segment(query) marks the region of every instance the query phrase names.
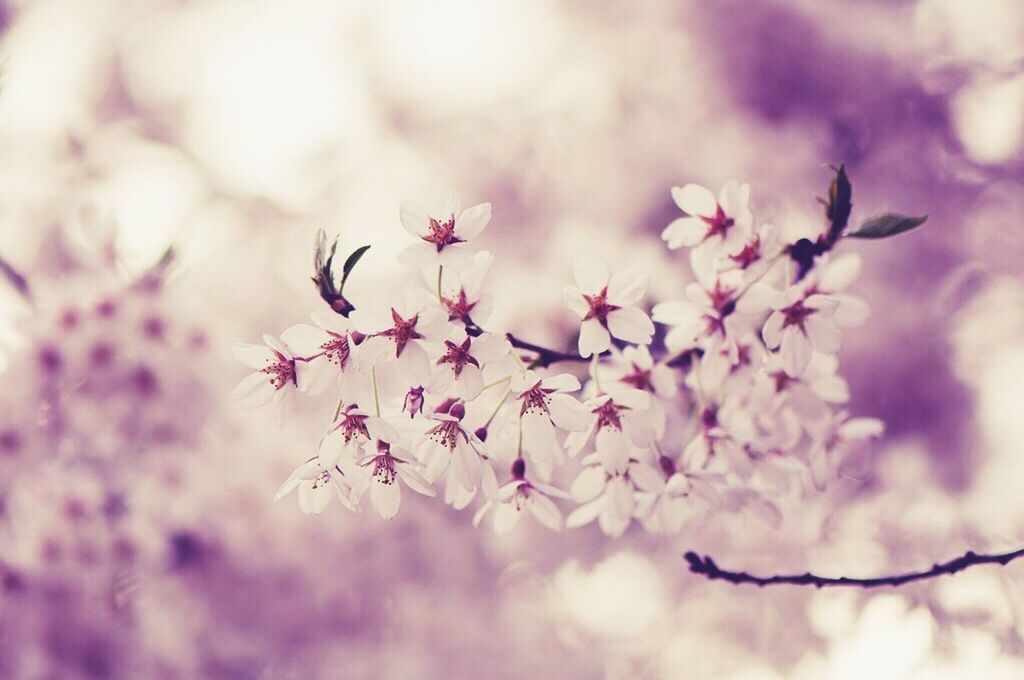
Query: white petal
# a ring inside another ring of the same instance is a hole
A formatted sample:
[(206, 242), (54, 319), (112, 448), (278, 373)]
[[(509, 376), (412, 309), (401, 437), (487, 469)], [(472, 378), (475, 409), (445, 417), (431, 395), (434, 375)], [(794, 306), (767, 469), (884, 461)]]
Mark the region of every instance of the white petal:
[(470, 364), (466, 364), (463, 368), (457, 382), (458, 392), (462, 399), (466, 401), (470, 401), (476, 398), (482, 391), (484, 386), (483, 375), (479, 368)]
[(861, 325), (867, 320), (870, 315), (870, 309), (866, 302), (857, 297), (846, 295), (837, 296), (838, 306), (832, 318), (836, 324), (845, 327), (852, 327)]
[(375, 511), (384, 519), (390, 519), (397, 515), (401, 499), (401, 494), (400, 487), (396, 480), (389, 484), (382, 483), (375, 477), (370, 486), (370, 496), (371, 504)]
[(570, 488), (570, 494), (573, 500), (578, 503), (586, 503), (598, 497), (604, 490), (607, 476), (603, 468), (599, 466), (590, 466), (583, 469), (577, 476)]
[(433, 497), (436, 493), (427, 480), (422, 477), (411, 465), (398, 463), (396, 467), (396, 471), (400, 479), (411, 489), (416, 492), (429, 497)]
[(636, 269), (628, 269), (614, 275), (609, 282), (607, 298), (609, 303), (620, 307), (638, 305), (643, 298), (648, 284), (649, 276)]
[(458, 272), (464, 271), (470, 268), (473, 264), (473, 252), (466, 245), (455, 243), (443, 247), (436, 260), (440, 265)]
[(270, 363), (276, 362), (276, 358), (271, 349), (263, 345), (259, 345), (239, 343), (234, 346), (233, 352), (234, 356), (242, 363), (249, 368), (259, 370), (264, 368)]
[(638, 344), (649, 344), (655, 330), (652, 322), (645, 312), (636, 307), (625, 307), (609, 313), (608, 318), (609, 330), (614, 337)]
[(321, 329), (307, 324), (298, 324), (287, 329), (281, 334), (281, 338), (297, 356), (308, 357), (321, 351), (321, 345), (329, 339), (327, 333)]
[(666, 241), (669, 248), (674, 250), (683, 247), (693, 247), (700, 243), (705, 237), (707, 233), (707, 224), (697, 217), (684, 217), (673, 220), (661, 233), (662, 240)]
[(304, 482), (299, 487), (298, 493), (300, 510), (304, 513), (309, 514), (320, 514), (325, 508), (332, 494), (332, 484), (320, 485), (315, 488), (311, 482)]
[(811, 343), (801, 330), (795, 326), (790, 326), (783, 330), (780, 347), (780, 354), (785, 372), (791, 376), (796, 377), (801, 375), (811, 359), (812, 349)]
[(848, 440), (859, 439), (863, 439), (880, 436), (884, 432), (885, 426), (882, 421), (874, 418), (852, 418), (841, 425), (838, 430), (841, 437)]
[(493, 521), (495, 533), (504, 534), (510, 532), (517, 524), (522, 513), (514, 506), (510, 503), (498, 503), (494, 509), (494, 517)]
[(483, 203), (478, 205), (468, 208), (461, 213), (457, 219), (455, 230), (456, 235), (465, 240), (471, 239), (478, 235), (487, 225), (491, 218), (491, 203)]
[(621, 518), (627, 518), (631, 516), (634, 505), (634, 500), (633, 491), (629, 483), (623, 477), (617, 477), (609, 481), (606, 493), (608, 497), (609, 504), (609, 508), (617, 516)]
[(566, 519), (565, 526), (568, 528), (578, 528), (586, 525), (594, 521), (606, 506), (606, 499), (603, 497), (580, 506), (570, 513)]
[(817, 314), (813, 314), (805, 320), (805, 327), (809, 339), (814, 349), (825, 354), (834, 354), (838, 352), (841, 346), (841, 337), (838, 327), (828, 319), (822, 318)]
[(599, 354), (610, 348), (610, 336), (608, 330), (603, 327), (596, 319), (590, 319), (582, 322), (578, 342), (578, 349), (580, 356), (585, 358), (595, 354)]
[(581, 318), (585, 317), (590, 310), (590, 304), (584, 299), (583, 294), (579, 287), (573, 285), (565, 288), (564, 293), (564, 300), (572, 312)]
[(543, 414), (525, 413), (521, 418), (521, 423), (523, 439), (523, 446), (530, 455), (531, 459), (538, 463), (542, 463), (550, 461), (554, 458), (558, 443), (555, 433), (555, 429), (547, 415)]
[(254, 408), (266, 404), (273, 396), (276, 390), (270, 382), (268, 375), (261, 372), (250, 374), (240, 382), (232, 392), (231, 397), (239, 402), (243, 408)]
[(736, 310), (741, 313), (758, 313), (771, 309), (773, 301), (777, 299), (779, 295), (779, 291), (772, 287), (762, 282), (756, 282), (740, 297), (736, 304)]
[(549, 408), (551, 419), (555, 425), (564, 430), (571, 431), (584, 431), (590, 428), (592, 420), (590, 415), (584, 407), (575, 398), (563, 393), (555, 393), (550, 396)]
[(548, 528), (557, 531), (561, 531), (563, 524), (562, 513), (552, 500), (541, 494), (533, 492), (531, 498), (528, 508), (532, 515), (542, 524)]
[(573, 270), (576, 284), (586, 293), (593, 295), (603, 290), (609, 284), (609, 273), (607, 267), (603, 261), (595, 257), (587, 255), (580, 255), (575, 258)]
[(785, 316), (780, 312), (773, 312), (766, 321), (762, 330), (762, 336), (767, 347), (773, 350), (780, 346), (782, 339), (782, 331), (785, 320)]
[(419, 241), (408, 245), (399, 252), (397, 256), (398, 261), (405, 266), (414, 267), (427, 267), (438, 263), (440, 256), (434, 245), (423, 241)]
[(690, 215), (712, 216), (716, 213), (718, 202), (712, 192), (704, 187), (694, 184), (688, 184), (681, 188), (673, 186), (671, 193), (674, 201), (679, 208)]
[(412, 341), (407, 343), (397, 360), (397, 364), (403, 378), (411, 385), (424, 385), (431, 383), (431, 370), (429, 357), (420, 342)]
[[(567, 373), (563, 373), (543, 378), (542, 384), (544, 388), (551, 389), (561, 392), (573, 392), (578, 391), (581, 387), (579, 380), (571, 374)], [(530, 382), (526, 387), (531, 387), (534, 383)], [(536, 374), (534, 373), (534, 381), (536, 380)]]
[(426, 202), (426, 207), (431, 217), (443, 221), (455, 216), (458, 212), (458, 205), (454, 193), (449, 187), (442, 185), (437, 185), (432, 190)]
[(430, 216), (425, 206), (417, 201), (411, 200), (405, 200), (400, 203), (400, 220), (403, 226), (409, 234), (417, 238), (427, 234), (429, 230), (429, 224)]
[(634, 484), (641, 490), (654, 493), (657, 493), (663, 490), (665, 486), (665, 482), (661, 474), (649, 465), (641, 463), (633, 463), (629, 465), (629, 475)]

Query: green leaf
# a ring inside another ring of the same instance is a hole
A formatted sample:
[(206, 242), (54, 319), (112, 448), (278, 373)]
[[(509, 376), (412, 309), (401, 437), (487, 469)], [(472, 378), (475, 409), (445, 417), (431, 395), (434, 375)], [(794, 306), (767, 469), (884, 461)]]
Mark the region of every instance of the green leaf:
[(845, 170), (845, 165), (841, 164), (836, 170), (836, 176), (830, 184), (828, 192), (828, 200), (826, 204), (826, 217), (828, 221), (828, 228), (827, 233), (829, 243), (834, 243), (846, 228), (852, 208), (852, 186)]
[(369, 249), (371, 245), (366, 245), (357, 249), (350, 254), (343, 265), (340, 288), (343, 289), (346, 281), (351, 272), (362, 257)]
[(854, 238), (875, 239), (887, 238), (919, 227), (928, 219), (927, 215), (919, 217), (911, 217), (893, 213), (882, 213), (863, 222), (857, 230), (846, 235)]

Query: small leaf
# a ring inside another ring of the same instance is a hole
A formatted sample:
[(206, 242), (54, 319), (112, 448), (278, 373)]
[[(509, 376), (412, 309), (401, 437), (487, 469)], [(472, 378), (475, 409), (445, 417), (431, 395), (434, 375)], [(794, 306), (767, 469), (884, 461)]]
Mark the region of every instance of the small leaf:
[(826, 215), (828, 222), (827, 240), (829, 244), (834, 244), (847, 225), (852, 208), (852, 186), (845, 171), (845, 165), (841, 164), (836, 171), (836, 177), (830, 184), (828, 192), (828, 201), (826, 205)]
[(370, 247), (370, 245), (365, 245), (352, 252), (346, 260), (343, 266), (341, 284), (340, 283), (342, 290), (346, 280), (353, 269), (358, 262)]
[(928, 219), (927, 215), (919, 217), (911, 217), (893, 213), (883, 213), (864, 221), (856, 231), (846, 234), (853, 238), (876, 239), (887, 238), (916, 228), (923, 224)]

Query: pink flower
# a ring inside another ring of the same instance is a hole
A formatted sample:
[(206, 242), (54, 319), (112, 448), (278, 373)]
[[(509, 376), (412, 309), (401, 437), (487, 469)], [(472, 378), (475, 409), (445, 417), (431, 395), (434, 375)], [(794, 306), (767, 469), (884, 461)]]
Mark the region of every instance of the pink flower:
[(684, 246), (696, 248), (694, 256), (700, 257), (707, 253), (716, 258), (735, 254), (743, 248), (750, 236), (753, 218), (748, 206), (750, 192), (749, 185), (741, 185), (735, 181), (730, 181), (723, 187), (717, 201), (710, 190), (698, 185), (688, 184), (681, 188), (673, 187), (672, 196), (677, 206), (688, 215), (675, 220), (662, 232), (662, 238), (667, 242), (670, 249), (677, 249)]

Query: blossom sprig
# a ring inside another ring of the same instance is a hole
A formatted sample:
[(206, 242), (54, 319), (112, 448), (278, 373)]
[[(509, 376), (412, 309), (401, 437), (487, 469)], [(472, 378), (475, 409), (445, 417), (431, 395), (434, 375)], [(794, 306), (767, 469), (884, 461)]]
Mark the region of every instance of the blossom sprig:
[(477, 501), (475, 525), (490, 516), (497, 531), (510, 531), (525, 514), (552, 530), (595, 523), (614, 537), (636, 525), (655, 533), (679, 532), (689, 518), (716, 509), (747, 511), (775, 524), (781, 515), (772, 498), (795, 486), (810, 491), (844, 475), (844, 456), (885, 429), (880, 420), (850, 417), (843, 408), (850, 392), (837, 370), (842, 330), (867, 320), (867, 304), (847, 292), (860, 269), (859, 255), (834, 252), (844, 237), (875, 238), (908, 230), (916, 219), (887, 214), (848, 231), (852, 192), (843, 166), (829, 188), (825, 222), (818, 237), (787, 240), (785, 230), (756, 219), (749, 186), (730, 181), (718, 194), (692, 183), (671, 191), (682, 213), (661, 234), (671, 250), (687, 247), (694, 277), (677, 281), (678, 295), (651, 304), (647, 299), (648, 275), (632, 268), (614, 272), (595, 256), (579, 255), (567, 273), (565, 304), (579, 325), (574, 350), (546, 348), (490, 323), (494, 299), (487, 277), (495, 256), (472, 244), (492, 218), (489, 203), (462, 210), (449, 190), (437, 189), (425, 200), (402, 201), (397, 219), (412, 239), (397, 258), (412, 271), (394, 296), (348, 301), (341, 290), (365, 247), (351, 254), (335, 287), (323, 235), (318, 236), (315, 280), (328, 309), (258, 346), (241, 347), (239, 357), (255, 370), (237, 390), (249, 402), (273, 401), (280, 411), (297, 395), (333, 394), (339, 402), (323, 434), (318, 455), (302, 464), (283, 486), (279, 497), (297, 487), (302, 511), (321, 512), (332, 494), (356, 511), (367, 496), (377, 514), (389, 519), (399, 511), (401, 485), (462, 510)]

